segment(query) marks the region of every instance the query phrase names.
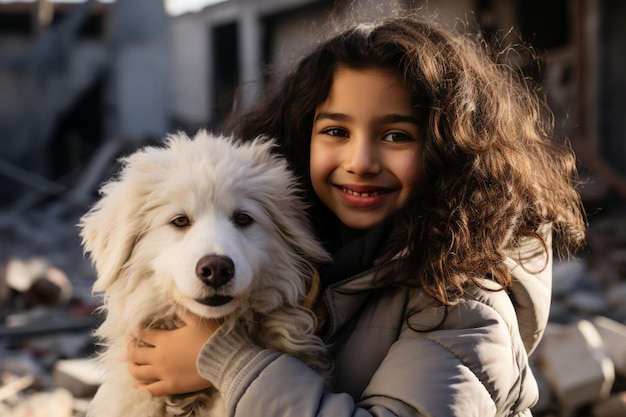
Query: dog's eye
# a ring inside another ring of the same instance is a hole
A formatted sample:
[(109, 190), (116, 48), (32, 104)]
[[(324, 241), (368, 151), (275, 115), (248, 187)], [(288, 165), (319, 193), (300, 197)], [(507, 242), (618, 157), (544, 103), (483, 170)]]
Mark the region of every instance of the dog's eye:
[(171, 224), (179, 228), (184, 228), (189, 226), (190, 224), (190, 220), (187, 216), (183, 215), (182, 215), (175, 217), (171, 222)]
[(238, 226), (243, 227), (248, 225), (252, 223), (253, 221), (252, 217), (246, 213), (242, 212), (238, 212), (234, 214), (233, 219), (234, 223)]

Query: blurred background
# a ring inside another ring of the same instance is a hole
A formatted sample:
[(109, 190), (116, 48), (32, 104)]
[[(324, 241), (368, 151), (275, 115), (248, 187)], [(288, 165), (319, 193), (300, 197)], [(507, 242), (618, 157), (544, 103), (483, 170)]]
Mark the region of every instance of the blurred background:
[(569, 137), (577, 154), (582, 184), (580, 191), (589, 214), (589, 243), (577, 259), (557, 262), (554, 267), (553, 305), (545, 340), (533, 358), (542, 396), (534, 414), (544, 416), (626, 416), (626, 218), (626, 24), (626, 1), (601, 0), (206, 0), (28, 1), (0, 0), (0, 416), (80, 416), (99, 380), (86, 361), (96, 349), (90, 332), (97, 323), (98, 300), (91, 297), (94, 269), (83, 256), (75, 224), (96, 198), (99, 185), (116, 170), (116, 159), (175, 130), (219, 129), (235, 102), (243, 109), (253, 105), (262, 89), (272, 88), (273, 74), (281, 74), (315, 43), (349, 21), (377, 19), (399, 9), (437, 15), (460, 26), (478, 27), (485, 38), (515, 43), (520, 38), (532, 44), (540, 58), (538, 66), (524, 56), (516, 57), (519, 68), (539, 82), (548, 95), (558, 133)]

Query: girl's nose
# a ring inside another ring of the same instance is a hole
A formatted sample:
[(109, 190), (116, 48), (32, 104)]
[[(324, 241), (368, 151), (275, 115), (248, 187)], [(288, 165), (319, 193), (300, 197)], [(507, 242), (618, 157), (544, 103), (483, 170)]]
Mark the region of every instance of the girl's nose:
[(366, 136), (362, 135), (360, 136), (353, 136), (349, 146), (347, 147), (345, 156), (344, 157), (344, 169), (348, 172), (355, 175), (362, 176), (374, 175), (380, 172), (381, 167), (378, 154), (372, 140)]

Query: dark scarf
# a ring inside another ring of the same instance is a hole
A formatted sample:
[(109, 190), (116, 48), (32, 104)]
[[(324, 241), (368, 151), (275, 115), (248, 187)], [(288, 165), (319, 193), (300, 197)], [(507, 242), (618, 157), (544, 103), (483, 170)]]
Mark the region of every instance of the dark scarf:
[(339, 282), (356, 275), (369, 269), (373, 266), (375, 260), (381, 253), (392, 229), (393, 221), (387, 220), (369, 230), (365, 235), (350, 242), (338, 250), (334, 256), (333, 262), (320, 266), (319, 271), (322, 282), (322, 287), (325, 288), (334, 283)]

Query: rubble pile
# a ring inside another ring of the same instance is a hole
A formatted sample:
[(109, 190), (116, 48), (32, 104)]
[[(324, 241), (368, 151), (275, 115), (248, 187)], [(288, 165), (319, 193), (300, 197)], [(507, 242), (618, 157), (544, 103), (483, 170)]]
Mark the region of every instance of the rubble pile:
[[(46, 209), (20, 215), (19, 221), (0, 222), (0, 417), (84, 417), (86, 408), (100, 381), (100, 375), (91, 359), (97, 348), (92, 332), (99, 320), (97, 313), (98, 301), (92, 297), (91, 287), (96, 275), (94, 269), (82, 253), (76, 225), (86, 208), (59, 203)], [(549, 324), (542, 341), (530, 360), (539, 384), (540, 400), (533, 410), (533, 415), (542, 417), (626, 417), (626, 216), (607, 216), (592, 221), (588, 235), (588, 248), (575, 260), (555, 261), (552, 305)]]
[[(22, 213), (0, 216), (0, 417), (71, 417), (84, 415), (90, 392), (71, 391), (72, 385), (55, 370), (66, 361), (72, 361), (93, 356), (96, 348), (92, 333), (99, 319), (95, 311), (99, 303), (92, 298), (91, 287), (96, 275), (89, 261), (84, 258), (76, 225), (85, 208), (56, 202), (45, 208)], [(83, 369), (81, 379), (88, 377)]]
[(552, 302), (550, 314), (550, 322), (536, 353), (531, 357), (540, 387), (540, 401), (533, 410), (536, 415), (551, 417), (626, 417), (626, 217), (617, 215), (591, 221), (587, 237), (587, 248), (577, 259), (554, 263), (553, 275)]

